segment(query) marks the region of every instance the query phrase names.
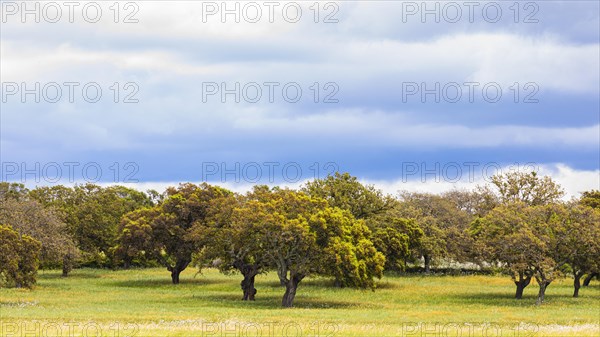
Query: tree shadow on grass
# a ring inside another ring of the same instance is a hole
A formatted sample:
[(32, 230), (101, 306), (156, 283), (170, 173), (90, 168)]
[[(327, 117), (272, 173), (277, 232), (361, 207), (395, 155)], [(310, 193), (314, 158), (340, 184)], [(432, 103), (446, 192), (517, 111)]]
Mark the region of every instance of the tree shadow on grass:
[(193, 279), (181, 279), (179, 284), (175, 285), (168, 277), (164, 279), (146, 279), (126, 280), (122, 280), (110, 282), (105, 285), (110, 287), (117, 286), (115, 287), (138, 288), (145, 288), (168, 287), (172, 287), (175, 289), (180, 286), (185, 287), (190, 285), (194, 285), (199, 286), (213, 284), (223, 284), (222, 280), (201, 278)]
[[(334, 280), (322, 279), (311, 279), (309, 280), (304, 280), (300, 283), (299, 287), (326, 288), (343, 289), (335, 286)], [(276, 289), (285, 289), (285, 286), (281, 285), (279, 281), (257, 281), (255, 285), (262, 287), (266, 287)]]
[(328, 288), (332, 288), (343, 289), (335, 285), (335, 280), (331, 279), (323, 278), (313, 278), (315, 279), (310, 279), (302, 281), (299, 286), (305, 287), (309, 287)]
[(399, 284), (387, 281), (383, 280), (385, 281), (377, 281), (376, 284), (376, 291), (382, 289), (397, 289), (401, 288), (406, 287)]
[[(258, 295), (255, 301), (242, 301), (241, 299), (242, 295), (240, 291), (240, 295), (228, 293), (220, 294), (197, 294), (193, 297), (201, 301), (214, 303), (215, 306), (231, 308), (242, 308), (246, 307), (252, 309), (280, 309), (283, 293), (280, 295)], [(301, 308), (326, 309), (337, 309), (357, 307), (359, 304), (350, 302), (340, 301), (334, 301), (299, 297), (294, 300), (294, 308)]]
[(74, 271), (70, 273), (67, 277), (62, 277), (62, 271), (46, 271), (44, 272), (38, 273), (38, 278), (46, 280), (55, 279), (62, 279), (66, 280), (73, 279), (96, 279), (102, 277), (97, 273), (86, 271)]

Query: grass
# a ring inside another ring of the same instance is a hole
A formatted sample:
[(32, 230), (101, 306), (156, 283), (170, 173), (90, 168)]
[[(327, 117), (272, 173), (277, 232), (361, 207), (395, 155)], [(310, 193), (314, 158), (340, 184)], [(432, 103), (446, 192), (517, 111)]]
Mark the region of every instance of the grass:
[(275, 274), (259, 275), (256, 282), (258, 293), (256, 302), (241, 302), (240, 275), (225, 276), (214, 270), (206, 270), (199, 276), (192, 268), (183, 272), (179, 286), (172, 285), (167, 271), (163, 269), (113, 271), (88, 269), (74, 270), (69, 278), (60, 278), (60, 271), (41, 271), (35, 290), (13, 289), (0, 289), (1, 336), (25, 336), (28, 330), (36, 335), (91, 336), (280, 336), (443, 336), (447, 335), (478, 336), (484, 335), (495, 336), (500, 332), (502, 336), (600, 336), (600, 284), (595, 280), (590, 287), (580, 289), (580, 298), (572, 298), (572, 285), (569, 279), (555, 281), (548, 289), (544, 306), (535, 306), (538, 285), (533, 284), (526, 288), (524, 298), (520, 301), (513, 299), (514, 286), (509, 278), (504, 276), (389, 276), (381, 279), (375, 292), (334, 288), (330, 280), (321, 278), (306, 279), (300, 285), (293, 309), (281, 309), (280, 302), (283, 293)]

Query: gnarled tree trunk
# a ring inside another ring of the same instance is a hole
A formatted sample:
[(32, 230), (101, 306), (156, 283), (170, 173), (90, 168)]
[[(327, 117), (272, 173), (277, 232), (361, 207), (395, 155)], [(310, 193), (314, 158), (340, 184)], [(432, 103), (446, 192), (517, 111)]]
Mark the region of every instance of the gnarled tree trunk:
[(291, 273), (289, 280), (285, 280), (286, 291), (285, 292), (282, 301), (282, 306), (288, 308), (293, 306), (293, 301), (295, 297), (298, 285), (304, 277), (304, 275), (297, 274)]
[(531, 279), (531, 275), (525, 275), (525, 273), (521, 272), (519, 272), (519, 278), (517, 281), (515, 278), (514, 282), (516, 286), (516, 291), (515, 298), (518, 299), (522, 299), (523, 294), (524, 290), (530, 283)]
[(589, 286), (590, 283), (593, 278), (599, 275), (599, 273), (591, 273), (584, 279), (583, 286), (585, 287)]
[(425, 256), (424, 254), (424, 265), (425, 273), (429, 274), (430, 273), (431, 257), (431, 256), (426, 254)]
[(69, 273), (73, 268), (73, 263), (71, 254), (65, 254), (63, 257), (62, 273), (62, 277), (67, 277)]
[(547, 288), (550, 284), (551, 282), (547, 280), (541, 279), (535, 279), (538, 281), (539, 287), (538, 297), (536, 301), (536, 305), (540, 305), (544, 302), (545, 298), (545, 292)]
[(167, 268), (171, 273), (172, 283), (175, 284), (179, 284), (180, 280), (180, 273), (187, 268), (187, 267), (191, 261), (192, 260), (186, 259), (178, 259), (175, 265), (176, 266), (167, 266)]
[(536, 301), (536, 305), (541, 305), (544, 301), (545, 297), (545, 293), (546, 289), (549, 284), (543, 282), (543, 283), (540, 284), (539, 287), (538, 297)]
[(582, 272), (574, 272), (574, 290), (573, 297), (578, 297), (580, 286), (581, 288), (581, 283), (580, 281), (581, 277), (585, 274)]
[(259, 272), (259, 267), (254, 264), (246, 264), (240, 263), (235, 266), (241, 273), (244, 277), (240, 284), (243, 291), (243, 296), (242, 300), (247, 301), (247, 300), (254, 301), (257, 291), (254, 287), (255, 277)]
[(254, 285), (255, 275), (250, 276), (244, 275), (244, 279), (241, 283), (241, 285), (243, 292), (243, 296), (242, 300), (247, 301), (247, 300), (252, 301), (254, 301), (257, 291), (254, 287)]

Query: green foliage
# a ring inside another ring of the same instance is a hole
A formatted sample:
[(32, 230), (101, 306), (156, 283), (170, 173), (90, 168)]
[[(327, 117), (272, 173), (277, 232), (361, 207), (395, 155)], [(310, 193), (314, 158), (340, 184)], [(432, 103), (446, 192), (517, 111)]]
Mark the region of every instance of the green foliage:
[(515, 171), (497, 175), (492, 177), (492, 184), (495, 188), (501, 203), (505, 204), (510, 203), (522, 202), (528, 205), (535, 206), (543, 205), (556, 202), (564, 195), (563, 189), (548, 176), (539, 177), (536, 172), (528, 172)]
[(419, 257), (423, 256), (425, 260), (425, 268), (427, 271), (429, 260), (434, 264), (443, 259), (449, 259), (462, 262), (470, 260), (473, 254), (471, 250), (472, 242), (467, 230), (473, 216), (466, 210), (460, 208), (459, 204), (447, 197), (427, 193), (403, 192), (400, 196), (400, 202), (395, 213), (400, 217), (414, 220), (423, 232), (419, 245), (414, 248), (415, 254)]
[(386, 270), (403, 271), (406, 267), (406, 263), (413, 260), (411, 251), (418, 249), (421, 243), (424, 233), (414, 220), (399, 218), (391, 218), (378, 227), (373, 235), (373, 242), (378, 251), (382, 252), (386, 258), (386, 262), (385, 266)]
[(0, 182), (0, 200), (8, 200), (10, 199), (15, 200), (26, 199), (29, 191), (23, 184), (18, 183)]
[(118, 244), (114, 247), (112, 251), (115, 258), (115, 262), (119, 264), (123, 263), (126, 268), (136, 265), (146, 266), (154, 259), (151, 253), (154, 249), (151, 245), (152, 235), (152, 228), (151, 223), (158, 215), (158, 210), (155, 208), (141, 208), (133, 211), (124, 215), (121, 221), (120, 228), (120, 233), (117, 239)]
[[(370, 231), (363, 221), (355, 219), (349, 211), (330, 207), (325, 200), (291, 190), (258, 186), (250, 193), (242, 197), (233, 197), (216, 207), (222, 211), (219, 215), (212, 217), (210, 235), (212, 244), (207, 246), (203, 252), (204, 258), (218, 259), (218, 267), (223, 271), (234, 269), (240, 270), (247, 278), (247, 272), (255, 273), (272, 269), (276, 270), (282, 284), (286, 285), (286, 294), (283, 301), (283, 306), (291, 306), (298, 283), (307, 276), (312, 275), (333, 276), (339, 286), (374, 288), (373, 277), (381, 277), (385, 260), (384, 255), (377, 251), (370, 239)], [(201, 237), (196, 229), (194, 237)], [(251, 267), (250, 271), (243, 270)]]
[[(21, 234), (25, 234), (35, 239), (41, 243), (41, 252), (40, 256), (41, 266), (47, 268), (62, 266), (64, 262), (73, 263), (69, 259), (74, 259), (78, 256), (78, 250), (67, 230), (66, 226), (55, 212), (51, 209), (46, 209), (38, 202), (22, 197), (18, 199), (9, 199), (0, 203), (0, 223), (10, 224), (13, 228)], [(64, 260), (66, 255), (70, 256), (68, 260)]]
[(147, 207), (152, 205), (150, 198), (142, 192), (121, 186), (113, 186), (104, 188), (93, 184), (84, 184), (69, 188), (61, 185), (49, 187), (38, 187), (29, 193), (30, 197), (38, 201), (47, 207), (52, 207), (61, 215), (71, 235), (75, 240), (79, 249), (84, 253), (84, 265), (104, 267), (113, 265), (111, 250), (116, 244), (119, 224), (122, 216), (127, 213), (142, 207)]
[[(3, 248), (5, 253), (3, 275), (11, 274), (14, 285), (33, 284), (26, 279), (17, 279), (13, 270), (26, 270), (31, 263), (36, 239), (41, 244), (40, 259), (44, 267), (62, 265), (65, 275), (73, 268), (79, 247), (88, 266), (150, 266), (160, 264), (170, 270), (173, 283), (179, 283), (179, 275), (192, 261), (200, 268), (215, 267), (225, 274), (238, 271), (245, 277), (241, 283), (245, 299), (255, 300), (254, 276), (274, 270), (286, 290), (282, 305), (291, 306), (299, 283), (308, 276), (332, 277), (338, 287), (373, 289), (385, 270), (403, 271), (407, 265), (424, 259), (426, 273), (431, 265), (444, 262), (476, 262), (483, 267), (502, 268), (510, 273), (517, 287), (517, 297), (534, 277), (540, 287), (539, 299), (543, 302), (545, 288), (566, 272), (574, 274), (576, 290), (581, 275), (599, 272), (600, 240), (599, 191), (584, 192), (580, 200), (561, 204), (562, 189), (548, 177), (540, 177), (535, 173), (512, 172), (494, 177), (491, 184), (472, 191), (453, 190), (439, 195), (403, 192), (395, 199), (345, 173), (310, 182), (300, 191), (258, 185), (246, 195), (236, 194), (216, 186), (185, 184), (170, 188), (163, 194), (149, 190), (147, 194), (121, 186), (103, 188), (95, 185), (40, 187), (30, 191), (21, 184), (0, 183), (0, 223), (10, 224), (17, 233), (16, 237), (3, 228), (9, 239)], [(24, 253), (22, 259), (15, 252)]]
[(244, 273), (245, 268), (251, 268), (254, 274), (260, 273), (268, 268), (268, 264), (264, 255), (265, 253), (261, 240), (261, 200), (265, 192), (261, 187), (255, 187), (253, 191), (244, 196), (230, 193), (221, 198), (212, 199), (210, 211), (204, 223), (196, 224), (189, 238), (210, 243), (204, 246), (198, 261), (199, 267), (206, 266), (214, 266), (224, 273), (229, 273), (235, 270)]
[(351, 287), (375, 289), (374, 278), (382, 278), (385, 261), (385, 256), (375, 248), (374, 244), (370, 241), (371, 233), (362, 220), (357, 220), (347, 211), (336, 208), (327, 207), (311, 217), (309, 223), (312, 232), (316, 233), (316, 242), (323, 251), (323, 259), (320, 263), (320, 274), (334, 277), (338, 285)]
[(543, 301), (545, 288), (560, 275), (560, 269), (566, 262), (565, 258), (561, 253), (561, 246), (563, 241), (567, 214), (565, 207), (559, 204), (552, 204), (536, 206), (530, 206), (522, 202), (517, 202), (497, 207), (485, 217), (473, 223), (472, 233), (482, 244), (482, 252), (488, 261), (496, 261), (502, 263), (515, 279), (517, 275), (534, 275), (541, 288), (539, 302)]
[(583, 192), (581, 197), (579, 203), (585, 206), (592, 207), (590, 208), (600, 209), (600, 190), (590, 190), (592, 191), (587, 191)]
[[(386, 259), (385, 268), (389, 270), (403, 270), (407, 261), (412, 260), (412, 251), (420, 248), (423, 237), (423, 232), (414, 221), (405, 220), (398, 210), (398, 202), (389, 196), (384, 196), (382, 192), (371, 186), (361, 184), (356, 177), (352, 177), (347, 173), (336, 173), (335, 175), (308, 183), (303, 190), (309, 195), (325, 199), (331, 207), (336, 207), (349, 212), (357, 219), (364, 220), (369, 229), (369, 238), (375, 246), (377, 251), (384, 253)], [(346, 265), (350, 266), (350, 260), (346, 257)], [(340, 247), (341, 251), (348, 251), (344, 247)], [(356, 247), (356, 243), (349, 245)], [(340, 281), (341, 286), (346, 284)], [(337, 275), (343, 275), (339, 271)]]
[(211, 204), (214, 199), (222, 198), (231, 193), (224, 189), (204, 184), (199, 185), (189, 184), (182, 184), (177, 188), (169, 188), (166, 192), (166, 197), (161, 204), (146, 209), (138, 210), (126, 215), (120, 225), (120, 234), (115, 251), (118, 257), (130, 263), (135, 257), (149, 258), (157, 260), (171, 272), (173, 283), (178, 283), (178, 276), (192, 261), (192, 255), (203, 247), (207, 238), (201, 232), (200, 228), (208, 228), (207, 220), (211, 211)]
[(23, 287), (30, 288), (36, 283), (37, 272), (39, 261), (38, 257), (41, 249), (41, 245), (38, 241), (27, 235), (21, 235), (10, 226), (0, 225), (0, 271), (2, 283), (9, 287), (13, 286), (19, 288)]
[(600, 209), (577, 204), (570, 204), (568, 210), (568, 215), (561, 232), (559, 234), (559, 250), (560, 258), (564, 259), (569, 265), (575, 277), (588, 273), (600, 271)]
[(330, 206), (349, 211), (357, 219), (365, 219), (377, 214), (381, 213), (390, 208), (392, 200), (392, 198), (384, 196), (381, 191), (372, 186), (366, 186), (360, 183), (357, 178), (352, 176), (348, 173), (342, 173), (336, 172), (333, 176), (331, 175), (324, 179), (318, 179), (306, 184), (303, 191), (309, 195), (327, 200)]

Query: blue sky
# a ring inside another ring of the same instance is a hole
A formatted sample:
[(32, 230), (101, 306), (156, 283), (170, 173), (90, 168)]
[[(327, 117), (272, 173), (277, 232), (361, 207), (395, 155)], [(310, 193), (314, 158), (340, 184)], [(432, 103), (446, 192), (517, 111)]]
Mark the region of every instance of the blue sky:
[[(77, 163), (74, 180), (97, 180), (102, 183), (137, 181), (140, 187), (159, 187), (179, 181), (209, 181), (242, 190), (252, 183), (277, 183), (293, 185), (336, 169), (347, 171), (390, 192), (400, 189), (440, 190), (469, 185), (475, 181), (455, 181), (452, 170), (459, 166), (464, 179), (473, 164), (478, 182), (485, 174), (483, 167), (515, 168), (533, 162), (541, 171), (558, 179), (572, 195), (584, 189), (599, 188), (600, 160), (600, 38), (599, 3), (595, 1), (536, 1), (514, 7), (514, 2), (477, 2), (471, 19), (463, 2), (456, 2), (463, 14), (458, 20), (450, 2), (427, 2), (428, 9), (439, 7), (440, 23), (435, 22), (435, 14), (422, 15), (421, 2), (352, 1), (320, 3), (318, 24), (314, 22), (313, 2), (279, 2), (272, 23), (267, 19), (265, 2), (255, 2), (264, 11), (261, 21), (250, 24), (243, 15), (237, 24), (231, 15), (222, 20), (219, 13), (203, 17), (212, 2), (173, 1), (134, 1), (135, 7), (121, 8), (117, 24), (109, 2), (97, 2), (103, 10), (98, 22), (89, 24), (77, 9), (72, 23), (68, 22), (65, 9), (59, 23), (34, 22), (32, 15), (23, 22), (10, 1), (2, 1), (0, 62), (3, 96), (1, 122), (2, 180), (24, 181), (29, 185), (54, 183), (54, 163), (62, 168), (60, 183), (69, 175), (66, 163)], [(63, 94), (55, 104), (28, 94), (23, 101), (11, 82), (34, 88), (36, 81), (42, 88), (49, 83), (59, 83)], [(79, 90), (88, 82), (97, 83), (104, 93), (97, 103), (86, 102)], [(240, 103), (233, 96), (207, 95), (215, 83), (231, 89), (240, 82)], [(287, 22), (280, 9), (287, 4), (302, 6), (302, 16), (294, 23)], [(77, 82), (73, 103), (69, 102), (64, 82)], [(431, 94), (421, 97), (421, 89), (434, 89), (439, 83), (440, 102)], [(124, 16), (134, 10), (137, 23), (123, 23)], [(82, 171), (90, 165), (102, 168), (102, 175)], [(275, 82), (273, 102), (269, 102), (267, 83)], [(125, 96), (135, 90), (136, 103), (123, 103)], [(119, 83), (119, 103), (113, 103), (114, 83)], [(263, 91), (260, 101), (252, 103), (257, 85)], [(297, 87), (303, 91), (297, 102), (291, 102)], [(337, 23), (321, 22), (332, 12)], [(496, 88), (503, 93), (497, 102), (492, 102)], [(231, 9), (237, 3), (242, 10), (249, 2), (230, 2)], [(471, 102), (467, 82), (475, 86)], [(281, 91), (287, 83), (289, 91), (285, 98)], [(459, 87), (462, 97), (453, 101)], [(134, 181), (123, 178), (132, 172)], [(485, 97), (481, 88), (491, 89)], [(323, 102), (330, 93), (331, 103)]]

